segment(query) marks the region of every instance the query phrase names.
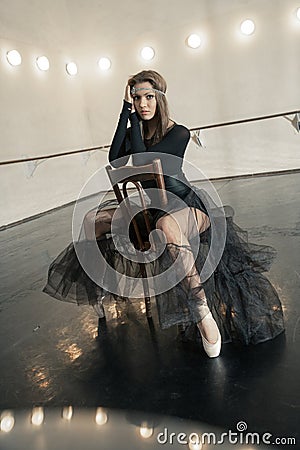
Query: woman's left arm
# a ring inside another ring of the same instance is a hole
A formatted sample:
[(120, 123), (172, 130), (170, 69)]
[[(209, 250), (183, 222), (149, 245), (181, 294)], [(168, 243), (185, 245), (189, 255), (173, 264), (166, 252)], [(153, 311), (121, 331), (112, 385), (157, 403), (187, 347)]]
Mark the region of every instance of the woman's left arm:
[(167, 154), (171, 154), (178, 157), (183, 158), (190, 138), (190, 132), (187, 128), (182, 125), (177, 125), (168, 132), (160, 142), (152, 146), (149, 151), (153, 152), (157, 152)]

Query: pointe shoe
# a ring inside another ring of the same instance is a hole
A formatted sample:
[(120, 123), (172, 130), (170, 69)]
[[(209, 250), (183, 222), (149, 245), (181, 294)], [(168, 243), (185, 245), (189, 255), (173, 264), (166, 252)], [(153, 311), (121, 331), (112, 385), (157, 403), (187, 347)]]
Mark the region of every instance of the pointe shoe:
[[(221, 336), (218, 328), (217, 327), (217, 332), (218, 336), (216, 342), (214, 343), (210, 343), (203, 335), (201, 331), (200, 327), (198, 327), (200, 332), (203, 346), (206, 353), (210, 358), (214, 358), (219, 356), (221, 348)], [(204, 318), (202, 321), (206, 320), (210, 320), (215, 322), (211, 313), (210, 311)]]

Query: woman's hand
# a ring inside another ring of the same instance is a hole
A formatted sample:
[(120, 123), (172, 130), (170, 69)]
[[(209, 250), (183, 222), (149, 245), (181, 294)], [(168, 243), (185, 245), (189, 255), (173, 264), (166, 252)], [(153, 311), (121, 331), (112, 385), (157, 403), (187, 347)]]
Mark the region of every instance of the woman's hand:
[(132, 104), (132, 112), (136, 111), (135, 110), (133, 102), (133, 99), (131, 93), (131, 86), (128, 85), (130, 84), (127, 84), (125, 90), (125, 94), (124, 98), (125, 100), (126, 101)]
[(127, 84), (125, 89), (125, 93), (124, 97), (125, 101), (126, 101), (130, 103), (134, 102), (133, 101), (131, 94), (131, 87)]

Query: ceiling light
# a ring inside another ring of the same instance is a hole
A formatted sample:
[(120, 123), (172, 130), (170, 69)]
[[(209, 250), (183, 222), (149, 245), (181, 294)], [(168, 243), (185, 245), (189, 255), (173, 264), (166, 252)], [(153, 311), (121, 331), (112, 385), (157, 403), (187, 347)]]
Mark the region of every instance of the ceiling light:
[(63, 406), (62, 415), (63, 419), (67, 420), (71, 420), (71, 419), (73, 415), (73, 407), (71, 406), (65, 406), (64, 408)]
[(107, 413), (100, 407), (96, 409), (96, 415), (95, 420), (98, 425), (103, 425), (107, 423), (108, 419)]
[(42, 424), (44, 420), (44, 412), (43, 407), (34, 407), (32, 411), (31, 419), (31, 423), (34, 425), (38, 426), (42, 425)]
[(11, 65), (16, 66), (21, 64), (22, 60), (20, 53), (16, 50), (12, 50), (8, 51), (6, 56), (8, 61)]
[(141, 55), (143, 59), (149, 61), (147, 60), (152, 60), (154, 58), (155, 52), (153, 48), (151, 47), (145, 46), (141, 51)]
[(40, 70), (45, 71), (49, 70), (50, 65), (49, 62), (48, 58), (45, 56), (41, 56), (37, 58), (36, 61), (37, 66)]
[(110, 69), (111, 67), (111, 63), (110, 59), (106, 57), (103, 57), (99, 59), (98, 64), (101, 70), (105, 71)]
[(298, 19), (299, 21), (300, 19), (300, 7), (298, 7), (296, 11), (296, 16)]
[(4, 432), (9, 432), (13, 429), (14, 425), (15, 422), (14, 417), (11, 412), (7, 411), (5, 411), (1, 416), (0, 426), (0, 430)]
[(255, 29), (255, 25), (253, 21), (249, 19), (243, 21), (240, 27), (241, 31), (244, 35), (249, 35), (253, 34), (253, 33)]
[(153, 434), (153, 428), (148, 426), (146, 425), (148, 424), (142, 424), (142, 426), (140, 428), (140, 435), (145, 439), (146, 439), (150, 438)]
[(201, 39), (199, 35), (195, 34), (191, 34), (187, 39), (187, 45), (191, 48), (195, 49), (200, 47), (201, 43)]
[(75, 75), (79, 72), (78, 71), (76, 63), (72, 62), (71, 62), (66, 65), (66, 70), (69, 75)]

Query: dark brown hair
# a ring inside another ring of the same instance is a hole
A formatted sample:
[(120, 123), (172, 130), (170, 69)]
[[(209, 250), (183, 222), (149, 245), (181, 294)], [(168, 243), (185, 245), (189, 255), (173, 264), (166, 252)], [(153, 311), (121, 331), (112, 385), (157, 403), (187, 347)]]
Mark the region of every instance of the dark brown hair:
[[(169, 112), (167, 100), (165, 95), (156, 92), (156, 102), (157, 100), (156, 114), (158, 118), (158, 124), (157, 128), (153, 137), (153, 144), (154, 144), (162, 140), (167, 131), (168, 126), (169, 122)], [(151, 70), (144, 70), (134, 75), (128, 80), (128, 84), (132, 87), (139, 83), (148, 82), (156, 89), (165, 93), (167, 89), (167, 85), (165, 80), (158, 72)], [(143, 125), (144, 135), (147, 128), (147, 124), (146, 121), (143, 121)]]

